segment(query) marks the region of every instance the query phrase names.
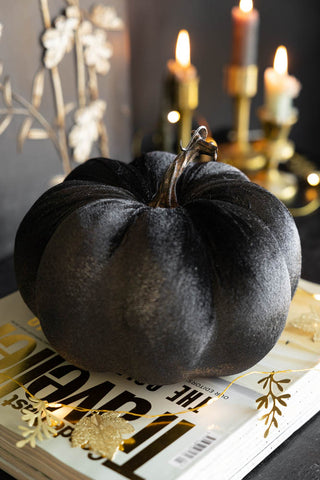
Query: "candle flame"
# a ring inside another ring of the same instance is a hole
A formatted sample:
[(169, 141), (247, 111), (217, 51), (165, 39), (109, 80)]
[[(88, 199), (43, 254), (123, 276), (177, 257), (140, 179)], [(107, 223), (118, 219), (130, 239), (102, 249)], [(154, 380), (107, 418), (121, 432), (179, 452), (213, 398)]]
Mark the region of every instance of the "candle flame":
[(253, 1), (251, 0), (240, 0), (239, 7), (243, 12), (247, 13), (251, 11), (252, 11), (253, 7)]
[(274, 60), (274, 68), (277, 73), (283, 75), (287, 74), (288, 68), (288, 57), (286, 48), (283, 46), (279, 46), (276, 52)]
[(188, 32), (185, 30), (180, 30), (179, 34), (178, 35), (176, 46), (176, 53), (175, 51), (176, 60), (182, 67), (186, 67), (190, 66), (190, 41)]

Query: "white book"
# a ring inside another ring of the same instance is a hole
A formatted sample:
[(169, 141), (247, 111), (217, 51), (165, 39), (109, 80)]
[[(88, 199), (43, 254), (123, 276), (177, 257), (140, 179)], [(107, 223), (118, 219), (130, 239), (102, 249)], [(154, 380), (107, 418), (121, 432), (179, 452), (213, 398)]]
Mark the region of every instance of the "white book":
[[(22, 480), (38, 479), (117, 480), (124, 478), (136, 480), (204, 479), (221, 478), (225, 480), (240, 480), (294, 432), (320, 410), (320, 341), (314, 341), (319, 330), (320, 315), (319, 286), (301, 281), (291, 306), (286, 327), (277, 344), (265, 358), (242, 376), (191, 379), (180, 384), (160, 386), (144, 385), (123, 375), (88, 373), (68, 364), (50, 347), (40, 328), (39, 323), (25, 305), (18, 292), (0, 300), (0, 468)], [(155, 416), (151, 418), (126, 416), (135, 430), (131, 440), (125, 443), (123, 451), (118, 451), (112, 462), (86, 449), (72, 448), (70, 438), (74, 425), (85, 413), (63, 407), (56, 409), (54, 414), (63, 420), (56, 436), (37, 443), (36, 449), (28, 445), (17, 449), (16, 442), (21, 439), (19, 426), (26, 425), (21, 419), (21, 410), (30, 404), (27, 394), (16, 382), (20, 383), (39, 399), (92, 409), (105, 409), (126, 411)], [(290, 379), (290, 382), (279, 383), (283, 391), (278, 390), (274, 382), (271, 386), (274, 390), (280, 413), (275, 412), (275, 421), (270, 427), (268, 437), (263, 436), (273, 418), (271, 413), (266, 424), (260, 418), (274, 406), (270, 396), (268, 409), (257, 409), (257, 400), (265, 395), (270, 384), (264, 390), (264, 380), (274, 371), (282, 371), (271, 378), (277, 381)], [(210, 405), (202, 407), (209, 399), (215, 400)]]

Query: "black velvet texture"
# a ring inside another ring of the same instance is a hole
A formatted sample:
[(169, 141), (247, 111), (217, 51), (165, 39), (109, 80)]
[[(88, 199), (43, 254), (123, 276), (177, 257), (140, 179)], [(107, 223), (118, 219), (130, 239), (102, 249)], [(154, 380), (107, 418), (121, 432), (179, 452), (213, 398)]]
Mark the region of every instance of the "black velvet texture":
[(113, 160), (93, 159), (75, 169), (63, 183), (49, 190), (35, 203), (22, 222), (16, 236), (15, 266), (18, 285), (24, 300), (38, 318), (49, 341), (63, 357), (75, 365), (94, 371), (115, 371), (152, 384), (174, 383), (196, 375), (206, 376), (235, 374), (248, 368), (265, 356), (276, 342), (284, 327), (290, 303), (300, 275), (301, 261), (300, 241), (293, 219), (282, 203), (262, 188), (250, 182), (244, 174), (231, 166), (215, 162), (192, 164), (181, 174), (177, 186), (178, 208), (152, 208), (147, 205), (156, 193), (163, 175), (174, 158), (172, 154), (153, 151), (127, 165)]

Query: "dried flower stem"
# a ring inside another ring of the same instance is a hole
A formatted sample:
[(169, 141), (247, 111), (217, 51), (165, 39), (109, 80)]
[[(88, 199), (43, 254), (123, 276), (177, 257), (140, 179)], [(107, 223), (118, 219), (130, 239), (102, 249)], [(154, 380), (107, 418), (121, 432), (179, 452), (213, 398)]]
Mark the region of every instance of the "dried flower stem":
[(57, 67), (52, 67), (51, 71), (56, 103), (58, 129), (60, 148), (61, 155), (64, 172), (67, 174), (71, 171), (71, 166), (68, 151), (66, 134), (65, 127), (65, 111), (64, 104), (63, 95), (60, 77), (59, 72)]
[[(56, 133), (49, 123), (37, 109), (20, 95), (12, 92), (12, 98), (26, 109), (26, 113), (34, 117), (43, 127), (47, 132), (49, 137), (52, 141), (58, 152), (60, 155), (60, 145)], [(0, 88), (1, 92), (4, 89), (4, 85), (0, 83)], [(11, 114), (11, 110), (7, 112)]]
[[(109, 141), (106, 127), (102, 119), (99, 123), (99, 143), (101, 154), (105, 157), (109, 157)], [(97, 100), (99, 97), (98, 83), (96, 71), (94, 66), (88, 67), (89, 77), (89, 84), (90, 100), (93, 101)]]
[(75, 33), (76, 56), (77, 58), (77, 77), (78, 99), (78, 103), (80, 108), (86, 107), (86, 79), (85, 66), (83, 54), (83, 48), (81, 42), (78, 28)]
[(90, 66), (89, 68), (88, 66), (89, 78), (89, 84), (90, 100), (93, 101), (97, 100), (99, 96), (98, 85), (97, 77), (95, 68), (94, 66)]
[(101, 155), (105, 157), (109, 157), (110, 156), (109, 149), (109, 140), (106, 127), (102, 119), (99, 123), (99, 127), (100, 141), (99, 145), (100, 147)]
[(46, 29), (50, 28), (51, 26), (51, 19), (48, 4), (47, 0), (40, 0), (41, 9), (43, 18), (44, 25)]
[[(56, 105), (57, 119), (60, 153), (62, 160), (63, 168), (65, 173), (68, 174), (71, 170), (71, 165), (68, 152), (67, 141), (65, 127), (65, 111), (62, 87), (59, 72), (56, 66), (50, 70), (51, 74), (54, 92), (55, 101)], [(48, 4), (48, 0), (40, 0), (41, 8), (42, 15), (45, 28), (47, 29), (51, 27), (51, 19)]]
[[(0, 115), (25, 115), (25, 116), (29, 114), (28, 110), (24, 108), (8, 108), (4, 109), (0, 109)], [(0, 88), (1, 90), (1, 85)]]

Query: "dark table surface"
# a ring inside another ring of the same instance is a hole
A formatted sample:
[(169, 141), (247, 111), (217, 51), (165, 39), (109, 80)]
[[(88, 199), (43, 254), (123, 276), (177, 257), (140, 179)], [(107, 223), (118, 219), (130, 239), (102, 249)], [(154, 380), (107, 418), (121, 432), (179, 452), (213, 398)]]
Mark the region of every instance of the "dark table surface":
[[(245, 478), (245, 480), (320, 480), (320, 412), (296, 432), (270, 455), (249, 474)], [(297, 218), (296, 223), (298, 227), (300, 235), (302, 247), (302, 278), (315, 282), (320, 284), (320, 209), (308, 216)], [(14, 273), (12, 256), (0, 261), (0, 297), (10, 293), (16, 290), (16, 285)], [(11, 476), (0, 470), (0, 480), (12, 480)], [(230, 461), (232, 461), (232, 452), (230, 452)], [(225, 480), (221, 478), (218, 480)]]

